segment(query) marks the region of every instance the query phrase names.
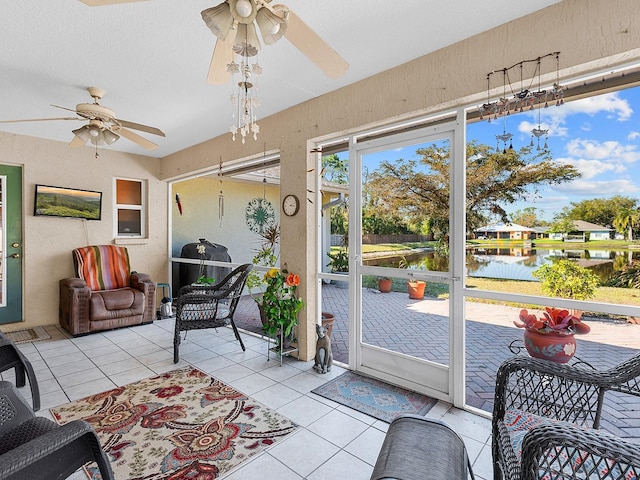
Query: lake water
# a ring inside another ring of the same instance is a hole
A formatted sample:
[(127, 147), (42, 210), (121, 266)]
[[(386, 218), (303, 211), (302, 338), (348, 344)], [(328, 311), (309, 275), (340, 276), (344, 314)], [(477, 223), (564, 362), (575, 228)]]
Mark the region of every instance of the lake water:
[[(544, 264), (550, 264), (561, 259), (570, 259), (582, 266), (590, 269), (603, 280), (609, 277), (614, 269), (618, 269), (631, 260), (640, 260), (640, 250), (604, 250), (582, 249), (549, 249), (521, 248), (473, 248), (467, 250), (466, 266), (468, 276), (475, 277), (532, 281), (539, 281), (532, 276), (532, 272)], [(429, 251), (410, 255), (372, 259), (368, 259), (364, 262), (369, 265), (396, 267), (405, 259), (410, 269), (425, 269), (435, 271), (446, 271), (448, 267), (448, 256)]]

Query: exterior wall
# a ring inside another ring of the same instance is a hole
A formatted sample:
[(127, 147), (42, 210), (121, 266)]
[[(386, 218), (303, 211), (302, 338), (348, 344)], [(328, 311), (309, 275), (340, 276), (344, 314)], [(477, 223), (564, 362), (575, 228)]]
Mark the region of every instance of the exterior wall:
[[(179, 193), (184, 214), (180, 215), (174, 201), (172, 209), (171, 244), (171, 256), (180, 257), (182, 248), (185, 244), (197, 242), (201, 238), (226, 247), (234, 263), (250, 263), (261, 243), (261, 236), (249, 230), (245, 218), (245, 210), (249, 201), (257, 197), (262, 198), (264, 193), (274, 207), (276, 223), (280, 223), (279, 190), (278, 186), (268, 186), (265, 190), (261, 184), (247, 183), (224, 179), (222, 187), (224, 198), (224, 216), (221, 228), (218, 215), (218, 195), (220, 191), (220, 183), (216, 177), (200, 177), (173, 183), (172, 188), (173, 195)], [(174, 285), (178, 285), (178, 264), (173, 265)], [(174, 295), (178, 293), (174, 289)]]
[[(114, 244), (114, 177), (148, 180), (148, 240), (129, 240), (124, 244), (128, 249), (133, 269), (150, 274), (158, 282), (167, 281), (166, 255), (167, 249), (167, 182), (158, 179), (159, 163), (157, 159), (99, 149), (100, 158), (95, 159), (95, 148), (71, 148), (65, 143), (5, 133), (0, 132), (0, 163), (22, 166), (23, 170), (24, 247), (23, 251), (24, 297), (24, 322), (3, 325), (2, 330), (6, 332), (35, 326), (58, 323), (59, 280), (73, 275), (72, 249), (89, 244)], [(34, 187), (36, 183), (49, 185), (78, 188), (103, 192), (102, 217), (100, 221), (85, 221), (77, 219), (38, 217), (33, 217)]]
[[(314, 190), (316, 181), (306, 170), (316, 167), (317, 154), (309, 153), (315, 145), (312, 139), (331, 139), (349, 132), (461, 106), (482, 104), (486, 98), (486, 78), (487, 72), (560, 50), (562, 79), (640, 60), (640, 11), (635, 0), (565, 0), (560, 3), (343, 88), (311, 100), (260, 121), (261, 132), (259, 142), (232, 142), (230, 134), (226, 134), (164, 158), (161, 163), (161, 178), (178, 177), (186, 173), (214, 166), (220, 155), (226, 161), (258, 154), (264, 150), (281, 149), (281, 196), (294, 192), (302, 199), (307, 197), (307, 188)], [(282, 219), (282, 261), (305, 280), (299, 291), (307, 303), (301, 314), (300, 338), (302, 359), (311, 359), (315, 351), (316, 294), (316, 230), (317, 220), (316, 205), (302, 201), (300, 211), (296, 217)], [(543, 72), (542, 82), (555, 81), (555, 72)]]
[(610, 239), (610, 235), (609, 231), (593, 231), (589, 233), (589, 236), (590, 240), (608, 240)]

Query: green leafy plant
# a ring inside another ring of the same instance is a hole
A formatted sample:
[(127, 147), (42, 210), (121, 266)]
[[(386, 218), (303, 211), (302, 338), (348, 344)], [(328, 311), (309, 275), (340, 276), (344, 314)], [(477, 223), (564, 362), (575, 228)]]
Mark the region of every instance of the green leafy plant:
[(542, 281), (542, 292), (550, 296), (580, 300), (586, 300), (595, 296), (595, 291), (600, 282), (597, 276), (589, 270), (569, 260), (562, 260), (552, 265), (546, 264), (533, 271), (532, 275)]
[(349, 260), (348, 251), (345, 249), (341, 249), (332, 253), (328, 253), (327, 256), (331, 259), (327, 265), (331, 267), (332, 272), (349, 272)]
[(273, 268), (263, 276), (267, 286), (262, 298), (262, 307), (266, 316), (267, 322), (263, 327), (265, 332), (268, 336), (277, 338), (279, 342), (278, 332), (282, 331), (284, 338), (291, 338), (293, 334), (293, 329), (298, 323), (297, 315), (304, 305), (304, 301), (295, 295), (296, 290), (300, 282), (299, 276), (288, 272), (285, 268), (281, 271)]
[[(261, 235), (261, 243), (252, 260), (253, 265), (268, 267), (272, 268), (277, 265), (279, 256), (278, 247), (280, 235), (280, 230), (279, 225), (274, 225), (265, 229)], [(257, 270), (252, 270), (247, 277), (246, 285), (252, 298), (260, 305), (262, 301), (261, 293), (267, 284), (263, 273)]]
[(640, 261), (634, 261), (630, 264), (624, 265), (624, 267), (619, 271), (614, 272), (611, 276), (604, 284), (607, 286), (621, 288), (631, 288), (640, 289)]

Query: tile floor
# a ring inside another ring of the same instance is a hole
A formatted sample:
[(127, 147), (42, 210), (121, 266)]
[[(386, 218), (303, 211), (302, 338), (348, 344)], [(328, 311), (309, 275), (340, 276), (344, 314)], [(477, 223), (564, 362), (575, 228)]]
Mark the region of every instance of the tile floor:
[[(164, 318), (149, 325), (127, 328), (70, 339), (58, 326), (46, 326), (52, 339), (19, 345), (21, 349), (33, 364), (40, 387), (42, 407), (39, 415), (50, 417), (49, 408), (93, 394), (191, 364), (283, 414), (303, 427), (230, 473), (224, 478), (228, 480), (248, 480), (262, 478), (277, 478), (281, 480), (348, 478), (352, 480), (369, 479), (388, 424), (309, 392), (342, 372), (344, 368), (334, 365), (330, 373), (321, 376), (312, 369), (313, 362), (302, 362), (285, 357), (282, 367), (273, 357), (268, 362), (266, 342), (259, 337), (243, 334), (243, 340), (247, 349), (243, 353), (230, 328), (189, 332), (180, 349), (180, 363), (173, 364), (173, 320)], [(464, 438), (477, 480), (488, 480), (492, 478), (490, 435), (490, 420), (455, 408), (440, 401), (428, 414), (449, 424)], [(3, 379), (13, 381), (13, 372), (4, 372)], [(30, 398), (29, 386), (20, 389), (25, 397)], [(77, 480), (86, 478), (78, 471), (72, 478)]]

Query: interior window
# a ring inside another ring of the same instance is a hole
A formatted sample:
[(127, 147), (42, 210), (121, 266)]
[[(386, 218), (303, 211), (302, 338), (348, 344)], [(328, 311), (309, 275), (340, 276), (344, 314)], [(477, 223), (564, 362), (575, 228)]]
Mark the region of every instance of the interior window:
[(116, 179), (115, 186), (115, 228), (117, 237), (144, 237), (146, 234), (145, 222), (146, 216), (146, 186), (144, 181), (127, 179)]

